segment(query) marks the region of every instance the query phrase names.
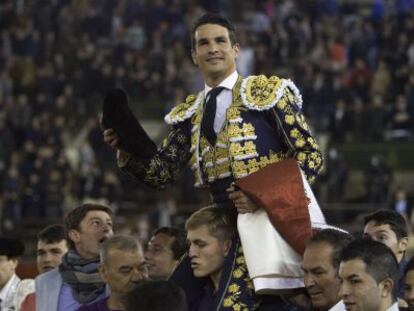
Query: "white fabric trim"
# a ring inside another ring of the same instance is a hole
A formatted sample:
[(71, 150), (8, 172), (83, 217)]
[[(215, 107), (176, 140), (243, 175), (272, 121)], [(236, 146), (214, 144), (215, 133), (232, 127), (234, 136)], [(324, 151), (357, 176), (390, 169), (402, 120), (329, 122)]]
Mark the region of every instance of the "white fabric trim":
[(234, 157), (235, 160), (243, 160), (253, 158), (258, 156), (257, 151), (256, 153), (243, 155), (239, 155)]
[(232, 173), (231, 172), (227, 172), (227, 173), (220, 174), (218, 177), (218, 179), (220, 179), (228, 177), (232, 175)]
[(201, 155), (202, 156), (204, 156), (210, 149), (210, 147), (208, 146), (202, 150)]
[(225, 163), (229, 161), (229, 158), (220, 158), (222, 159), (218, 159), (216, 162), (216, 164), (220, 164)]
[(240, 123), (244, 120), (243, 119), (239, 117), (240, 118), (230, 119), (229, 118), (229, 123)]
[(295, 278), (284, 278), (282, 277), (278, 278), (274, 277), (270, 278), (262, 277), (259, 277), (252, 279), (256, 294), (269, 294), (274, 293), (275, 289), (284, 289), (303, 288), (304, 286), (303, 277)]
[(221, 143), (217, 143), (216, 146), (217, 147), (224, 149), (228, 149), (228, 145)]
[(257, 136), (256, 135), (253, 135), (249, 136), (245, 136), (233, 137), (228, 140), (231, 142), (237, 142), (249, 140), (256, 140)]

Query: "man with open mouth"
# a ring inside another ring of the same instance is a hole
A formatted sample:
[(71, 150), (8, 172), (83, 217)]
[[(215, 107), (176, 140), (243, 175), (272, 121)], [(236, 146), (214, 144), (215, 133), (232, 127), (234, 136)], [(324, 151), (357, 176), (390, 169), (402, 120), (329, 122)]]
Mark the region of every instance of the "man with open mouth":
[(83, 305), (89, 304), (107, 297), (107, 289), (98, 272), (100, 244), (113, 235), (112, 215), (112, 210), (106, 206), (98, 204), (83, 204), (70, 212), (65, 219), (65, 227), (66, 235), (69, 245), (69, 252), (63, 257), (62, 262), (58, 267), (48, 272), (41, 275), (36, 278), (36, 310), (53, 311), (74, 311), (79, 309)]

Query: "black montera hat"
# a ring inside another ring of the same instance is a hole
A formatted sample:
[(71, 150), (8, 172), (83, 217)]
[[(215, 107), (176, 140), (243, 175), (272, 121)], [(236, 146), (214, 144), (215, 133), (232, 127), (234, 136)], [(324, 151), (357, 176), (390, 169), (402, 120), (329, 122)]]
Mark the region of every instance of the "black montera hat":
[(118, 136), (120, 148), (140, 158), (151, 157), (156, 153), (157, 147), (148, 136), (138, 121), (129, 107), (129, 102), (127, 93), (122, 88), (116, 88), (107, 92), (103, 102), (103, 108), (102, 125), (104, 129), (112, 128)]
[(25, 249), (24, 244), (20, 240), (12, 238), (4, 237), (0, 237), (0, 256), (14, 257), (18, 257), (23, 255)]

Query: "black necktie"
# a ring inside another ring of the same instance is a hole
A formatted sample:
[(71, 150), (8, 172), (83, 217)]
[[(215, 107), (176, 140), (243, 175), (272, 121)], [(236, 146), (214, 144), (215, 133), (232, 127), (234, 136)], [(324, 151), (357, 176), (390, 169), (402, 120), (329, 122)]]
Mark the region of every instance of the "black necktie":
[(214, 88), (208, 93), (207, 98), (208, 98), (202, 120), (201, 129), (207, 139), (211, 145), (215, 145), (216, 138), (216, 134), (214, 130), (214, 123), (216, 112), (217, 100), (216, 102), (217, 97), (224, 88), (223, 86)]

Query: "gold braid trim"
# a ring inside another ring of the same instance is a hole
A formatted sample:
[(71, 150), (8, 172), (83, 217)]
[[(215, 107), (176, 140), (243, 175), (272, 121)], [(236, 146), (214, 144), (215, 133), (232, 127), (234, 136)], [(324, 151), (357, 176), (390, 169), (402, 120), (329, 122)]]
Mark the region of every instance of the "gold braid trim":
[(259, 111), (267, 110), (275, 106), (282, 97), (286, 88), (287, 88), (293, 92), (295, 104), (301, 109), (302, 107), (302, 97), (296, 85), (290, 79), (282, 79), (275, 76), (267, 77), (263, 75), (257, 76), (250, 76), (244, 79), (243, 80), (241, 86), (241, 97), (243, 103), (247, 108)]
[(197, 96), (193, 95), (189, 95), (183, 103), (179, 104), (172, 109), (164, 118), (164, 120), (167, 124), (172, 125), (182, 122), (187, 119), (193, 116), (199, 106), (204, 100), (204, 95), (201, 91)]

